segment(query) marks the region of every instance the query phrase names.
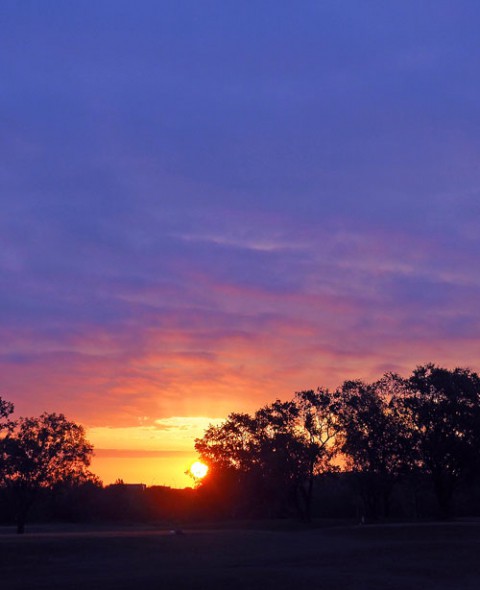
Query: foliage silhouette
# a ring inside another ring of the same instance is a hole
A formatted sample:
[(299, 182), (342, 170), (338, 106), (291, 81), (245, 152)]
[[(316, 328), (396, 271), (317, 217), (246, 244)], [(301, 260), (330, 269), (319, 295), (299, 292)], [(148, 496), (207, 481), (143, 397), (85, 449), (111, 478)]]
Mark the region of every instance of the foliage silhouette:
[(60, 414), (43, 414), (37, 418), (12, 419), (13, 404), (0, 398), (0, 518), (7, 521), (10, 513), (5, 510), (5, 499), (9, 500), (16, 518), (18, 531), (23, 532), (27, 515), (35, 501), (34, 515), (74, 519), (137, 520), (159, 519), (171, 523), (192, 519), (297, 517), (306, 522), (314, 516), (352, 517), (355, 513), (364, 519), (426, 517), (433, 517), (436, 504), (441, 518), (448, 518), (454, 513), (480, 515), (480, 503), (480, 376), (468, 369), (458, 368), (450, 370), (430, 364), (417, 367), (407, 379), (391, 373), (371, 384), (358, 380), (347, 381), (335, 391), (323, 389), (300, 391), (289, 401), (276, 400), (252, 413), (233, 413), (220, 425), (210, 425), (194, 445), (201, 459), (210, 467), (206, 477), (196, 481), (195, 489), (176, 490), (125, 484), (121, 480), (104, 488), (88, 469), (93, 448), (86, 440), (83, 428)]
[(324, 398), (311, 392), (298, 393), (295, 400), (287, 402), (276, 401), (260, 409), (253, 415), (233, 413), (221, 426), (210, 426), (202, 438), (196, 440), (195, 447), (201, 458), (211, 469), (200, 485), (213, 488), (221, 483), (220, 493), (235, 497), (235, 508), (247, 514), (265, 514), (271, 516), (286, 513), (293, 508), (302, 519), (309, 519), (314, 475), (328, 468), (328, 460), (332, 454), (327, 444), (333, 433), (328, 430), (327, 406), (322, 405)]
[(0, 440), (1, 482), (9, 493), (16, 517), (18, 533), (23, 533), (28, 513), (40, 490), (45, 489), (52, 489), (59, 486), (84, 483), (96, 479), (87, 469), (93, 452), (93, 446), (86, 440), (83, 427), (67, 420), (63, 414), (45, 413), (37, 418), (21, 418), (10, 425), (5, 436)]
[(415, 459), (417, 469), (425, 474), (431, 479), (440, 509), (440, 515), (444, 518), (451, 516), (454, 494), (460, 483), (476, 477), (480, 463), (480, 377), (469, 369), (457, 368), (452, 371), (430, 364), (416, 367), (409, 379), (405, 380), (403, 390), (396, 398), (397, 410), (409, 435), (410, 447)]
[(11, 428), (13, 424), (9, 419), (9, 416), (13, 413), (14, 409), (14, 404), (0, 397), (0, 432), (5, 429)]
[(334, 392), (319, 389), (297, 393), (292, 401), (285, 402), (277, 401), (260, 409), (254, 415), (234, 413), (221, 425), (209, 427), (202, 438), (197, 439), (195, 446), (202, 460), (211, 466), (209, 474), (198, 486), (214, 492), (218, 499), (242, 514), (278, 515), (288, 513), (293, 507), (302, 520), (310, 519), (314, 483), (322, 473), (332, 472), (334, 464), (340, 465), (356, 488), (361, 500), (359, 515), (365, 518), (387, 518), (390, 513), (392, 496), (395, 490), (404, 489), (400, 501), (405, 504), (409, 489), (413, 492), (416, 516), (419, 491), (429, 480), (438, 503), (440, 517), (447, 518), (452, 514), (454, 495), (460, 486), (473, 482), (480, 466), (480, 377), (468, 369), (458, 368), (451, 370), (427, 364), (416, 368), (408, 379), (389, 373), (377, 382), (347, 381)]
[(338, 419), (337, 448), (345, 458), (345, 468), (355, 475), (354, 481), (358, 487), (362, 503), (361, 514), (365, 517), (372, 518), (387, 517), (389, 513), (389, 503), (393, 488), (409, 459), (409, 450), (406, 444), (402, 426), (394, 407), (390, 388), (386, 386), (386, 379), (369, 385), (361, 381), (346, 381), (336, 393), (332, 409)]

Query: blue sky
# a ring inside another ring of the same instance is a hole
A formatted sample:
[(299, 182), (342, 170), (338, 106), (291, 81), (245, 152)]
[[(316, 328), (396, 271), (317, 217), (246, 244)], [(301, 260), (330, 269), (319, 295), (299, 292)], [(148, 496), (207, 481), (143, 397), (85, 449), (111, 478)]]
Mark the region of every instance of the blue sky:
[(344, 378), (377, 378), (386, 370), (410, 371), (416, 364), (430, 361), (479, 369), (480, 89), (479, 3), (475, 2), (227, 2), (97, 1), (88, 3), (4, 0), (0, 9), (0, 207), (0, 365), (2, 376), (0, 395), (15, 402), (20, 413), (60, 410), (94, 428), (132, 428), (175, 417), (224, 417), (229, 411), (250, 410), (300, 389), (339, 384)]

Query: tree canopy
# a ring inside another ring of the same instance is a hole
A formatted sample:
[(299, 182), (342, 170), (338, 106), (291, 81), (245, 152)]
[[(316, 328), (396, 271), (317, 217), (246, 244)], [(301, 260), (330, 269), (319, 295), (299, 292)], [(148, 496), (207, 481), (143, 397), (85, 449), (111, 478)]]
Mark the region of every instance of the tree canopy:
[(202, 438), (196, 440), (195, 447), (202, 460), (209, 464), (211, 470), (204, 483), (218, 486), (221, 480), (225, 494), (244, 492), (237, 501), (248, 510), (260, 509), (275, 514), (292, 504), (303, 519), (309, 519), (310, 502), (314, 475), (328, 466), (328, 459), (332, 454), (327, 444), (334, 432), (328, 430), (329, 424), (327, 416), (321, 413), (327, 409), (321, 403), (319, 397), (312, 392), (306, 392), (297, 395), (295, 400), (287, 402), (276, 401), (258, 410), (254, 415), (233, 413), (220, 426), (210, 426)]
[(94, 447), (86, 440), (83, 427), (69, 420), (62, 414), (45, 413), (38, 417), (21, 418), (10, 423), (0, 441), (0, 483), (10, 491), (17, 519), (18, 531), (23, 532), (26, 517), (38, 491), (43, 488), (52, 488), (64, 484), (75, 484), (91, 481), (94, 477), (88, 470)]
[[(322, 389), (298, 391), (290, 401), (277, 400), (251, 413), (232, 412), (221, 424), (209, 426), (202, 437), (196, 439), (195, 446), (201, 460), (210, 467), (205, 478), (196, 482), (198, 498), (218, 516), (267, 517), (295, 515), (307, 522), (311, 517), (314, 491), (317, 511), (322, 484), (342, 480), (349, 489), (351, 512), (368, 519), (386, 518), (400, 501), (416, 508), (438, 504), (439, 514), (446, 519), (453, 513), (455, 502), (467, 490), (476, 490), (470, 497), (475, 499), (480, 463), (480, 376), (466, 368), (445, 369), (432, 363), (415, 368), (407, 378), (389, 372), (377, 381), (348, 380), (335, 390)], [(19, 532), (23, 531), (29, 509), (38, 496), (52, 498), (58, 494), (81, 490), (78, 484), (99, 482), (89, 469), (94, 447), (86, 440), (84, 428), (61, 414), (45, 413), (38, 417), (12, 418), (13, 404), (0, 397), (0, 500), (10, 497)]]
[(417, 470), (424, 472), (432, 481), (442, 515), (448, 517), (451, 512), (453, 495), (459, 484), (469, 478), (476, 477), (480, 463), (480, 377), (469, 369), (459, 368), (450, 370), (430, 364), (416, 368), (410, 377), (403, 382), (403, 388), (396, 398), (396, 406), (408, 436), (411, 454)]
[(8, 419), (13, 412), (14, 411), (14, 407), (13, 403), (3, 399), (0, 396), (0, 430), (7, 428), (12, 424)]
[(309, 518), (311, 497), (315, 476), (339, 466), (353, 476), (363, 503), (362, 512), (373, 517), (388, 516), (391, 493), (399, 481), (409, 485), (421, 478), (430, 479), (442, 516), (447, 517), (451, 512), (454, 493), (460, 483), (476, 477), (480, 463), (480, 377), (468, 369), (447, 370), (430, 363), (416, 368), (407, 379), (394, 374), (386, 374), (378, 382), (347, 381), (333, 392), (321, 389), (299, 392), (290, 402), (277, 401), (260, 409), (252, 415), (233, 413), (220, 426), (210, 426), (202, 438), (196, 440), (196, 449), (202, 458), (211, 468), (210, 476), (201, 485), (209, 486), (213, 480), (224, 482), (224, 489), (236, 490), (237, 497), (242, 492), (252, 502), (268, 504), (275, 511), (290, 504), (305, 518)]

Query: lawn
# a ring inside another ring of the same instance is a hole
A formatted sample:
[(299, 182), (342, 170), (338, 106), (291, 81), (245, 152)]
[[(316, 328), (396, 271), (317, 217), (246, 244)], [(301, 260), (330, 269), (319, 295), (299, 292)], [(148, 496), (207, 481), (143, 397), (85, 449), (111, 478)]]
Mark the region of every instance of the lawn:
[(250, 589), (339, 589), (372, 590), (379, 589), (464, 590), (480, 588), (480, 523), (466, 523), (369, 526), (342, 526), (304, 530), (186, 530), (184, 535), (172, 535), (165, 531), (143, 528), (116, 530), (79, 528), (35, 530), (19, 537), (5, 529), (0, 529), (0, 585), (3, 590), (144, 589)]

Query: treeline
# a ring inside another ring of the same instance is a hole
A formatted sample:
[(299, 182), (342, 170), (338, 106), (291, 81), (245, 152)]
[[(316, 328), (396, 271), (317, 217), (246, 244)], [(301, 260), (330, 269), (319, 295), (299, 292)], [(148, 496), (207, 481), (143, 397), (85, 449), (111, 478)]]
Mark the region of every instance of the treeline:
[(347, 381), (334, 391), (323, 389), (298, 392), (291, 401), (275, 401), (252, 414), (232, 413), (221, 425), (209, 427), (195, 445), (201, 460), (209, 466), (208, 474), (191, 489), (177, 490), (159, 486), (146, 487), (125, 484), (121, 481), (106, 487), (88, 470), (94, 447), (86, 440), (83, 428), (59, 414), (43, 414), (37, 418), (12, 419), (13, 405), (0, 398), (0, 523), (16, 523), (18, 532), (23, 532), (27, 518), (39, 521), (99, 522), (134, 521), (153, 522), (173, 527), (178, 523), (206, 520), (293, 517), (308, 521), (315, 517), (330, 518), (354, 518), (365, 521), (389, 518), (447, 518), (453, 515), (480, 515), (480, 378), (475, 372), (461, 368), (450, 370), (429, 364), (417, 367), (407, 379), (388, 372), (377, 382)]
[[(326, 490), (338, 487), (338, 496), (345, 499), (343, 514), (351, 513), (353, 496), (356, 513), (361, 520), (388, 518), (394, 509), (395, 516), (414, 518), (432, 515), (432, 503), (436, 504), (436, 514), (445, 519), (453, 515), (454, 501), (461, 496), (464, 510), (476, 511), (477, 486), (480, 461), (480, 378), (475, 372), (461, 368), (450, 370), (429, 364), (416, 368), (407, 379), (388, 372), (377, 382), (347, 381), (335, 391), (323, 389), (300, 392), (289, 402), (276, 401), (252, 414), (233, 413), (220, 426), (210, 426), (202, 438), (196, 440), (196, 450), (211, 469), (201, 485), (231, 514), (275, 516), (294, 513), (305, 521), (311, 520), (314, 501), (316, 514), (322, 511), (317, 499), (323, 494), (332, 506), (332, 498)], [(331, 511), (342, 514), (342, 507), (337, 505)]]
[[(89, 523), (112, 524), (149, 523), (168, 528), (177, 528), (180, 523), (191, 522), (206, 518), (208, 514), (208, 507), (204, 510), (198, 489), (175, 489), (163, 486), (152, 486), (118, 483), (104, 486), (97, 481), (81, 483), (59, 484), (54, 486), (40, 488), (36, 491), (35, 500), (29, 507), (27, 523), (49, 523), (47, 522), (85, 524)], [(0, 487), (0, 524), (18, 526), (15, 510), (15, 492), (5, 487)]]

